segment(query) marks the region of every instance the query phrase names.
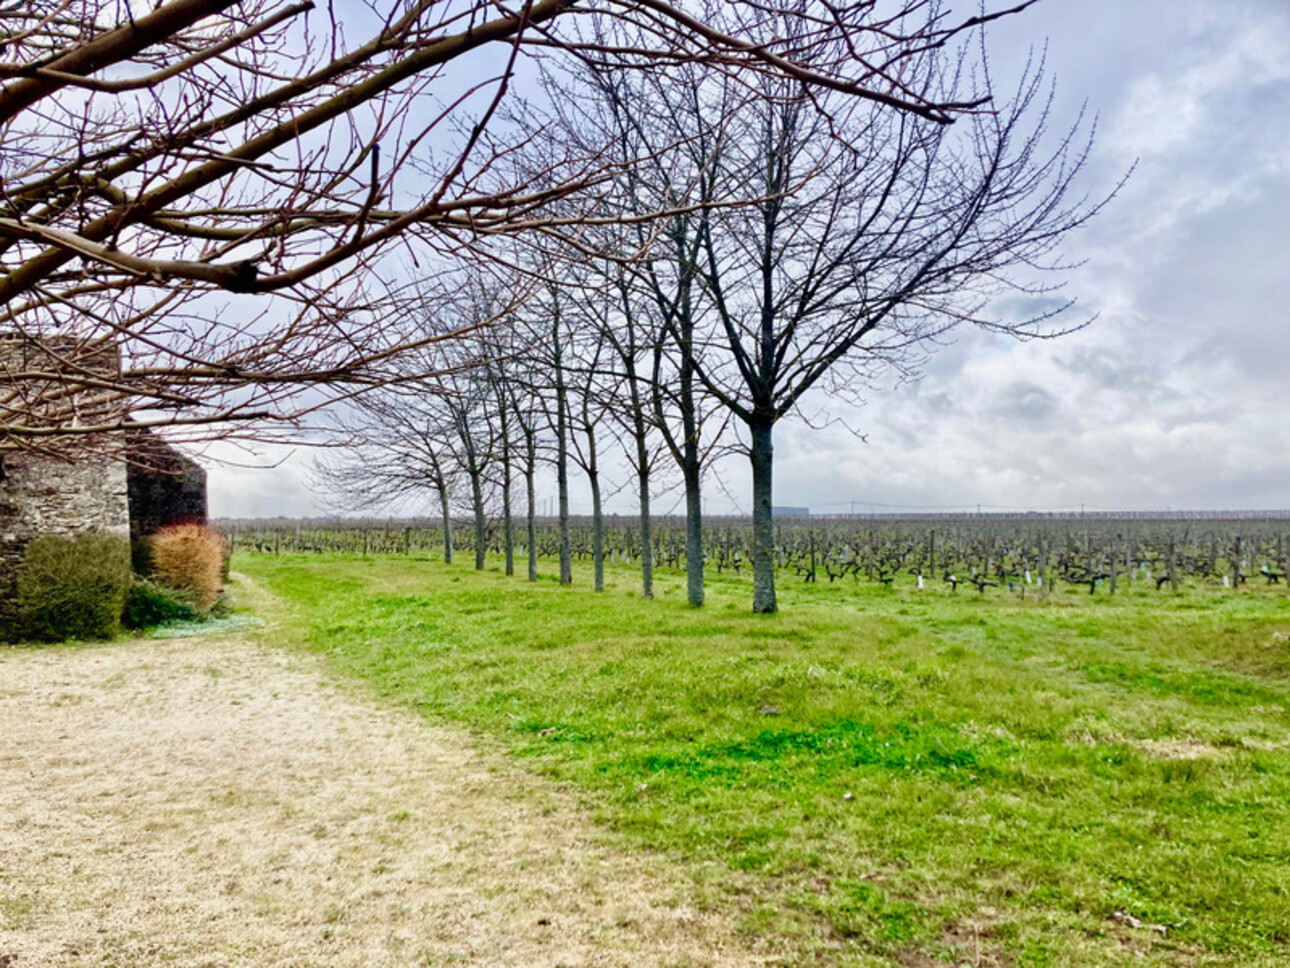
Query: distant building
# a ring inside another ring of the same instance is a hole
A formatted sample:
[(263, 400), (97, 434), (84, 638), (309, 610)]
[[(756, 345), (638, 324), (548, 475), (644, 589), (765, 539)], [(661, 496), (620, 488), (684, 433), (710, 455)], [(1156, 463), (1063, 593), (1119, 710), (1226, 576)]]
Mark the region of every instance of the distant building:
[(779, 506), (772, 506), (772, 516), (775, 518), (806, 518), (812, 516), (809, 507)]

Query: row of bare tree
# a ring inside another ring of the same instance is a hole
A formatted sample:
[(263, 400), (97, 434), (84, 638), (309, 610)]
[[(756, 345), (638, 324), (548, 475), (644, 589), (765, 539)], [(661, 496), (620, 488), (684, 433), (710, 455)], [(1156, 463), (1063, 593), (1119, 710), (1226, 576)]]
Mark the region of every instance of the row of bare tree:
[[(668, 74), (578, 70), (544, 75), (552, 117), (525, 134), (538, 157), (557, 144), (599, 153), (614, 174), (598, 187), (596, 218), (579, 217), (577, 236), (540, 234), (496, 255), (491, 279), (477, 273), (458, 290), (479, 292), (465, 313), (446, 299), (423, 312), (454, 327), (494, 319), (477, 344), (459, 342), (422, 372), (450, 374), (443, 386), (400, 387), (359, 406), (365, 414), (413, 413), (408, 394), (443, 410), (440, 428), (458, 427), (446, 449), (479, 496), (478, 453), (500, 454), (502, 488), (509, 495), (509, 451), (518, 454), (531, 493), (538, 438), (550, 441), (563, 522), (567, 522), (569, 465), (577, 465), (588, 481), (598, 535), (606, 435), (615, 438), (637, 478), (644, 550), (649, 547), (650, 487), (660, 460), (671, 466), (686, 492), (690, 602), (703, 603), (702, 484), (706, 460), (719, 449), (736, 446), (751, 460), (754, 531), (754, 610), (774, 611), (773, 428), (813, 397), (854, 397), (874, 384), (915, 370), (936, 338), (963, 322), (1024, 336), (1051, 336), (1068, 328), (1046, 272), (1056, 241), (1093, 215), (1098, 205), (1067, 197), (1089, 146), (1074, 127), (1050, 138), (1042, 72), (1030, 69), (1007, 100), (992, 96), (993, 110), (967, 115), (953, 126), (805, 86), (793, 78), (740, 79), (681, 64)], [(969, 52), (933, 50), (905, 64), (904, 86), (926, 98), (980, 100), (989, 77), (971, 72)], [(643, 589), (651, 594), (650, 555), (642, 550)], [(390, 432), (372, 426), (360, 434), (365, 443)], [(567, 539), (562, 542), (562, 581), (569, 577)], [(598, 40), (607, 47), (626, 44), (615, 32)], [(345, 470), (348, 481), (366, 476), (356, 463)], [(484, 528), (483, 504), (475, 499), (477, 528)], [(599, 588), (602, 556), (598, 540), (594, 555)], [(509, 499), (502, 500), (509, 534)], [(473, 420), (457, 412), (473, 405)]]
[(985, 26), (1036, 1), (957, 14), (940, 2), (565, 0), (409, 0), (384, 7), (271, 0), (166, 0), (147, 10), (114, 0), (40, 0), (0, 9), (0, 329), (51, 358), (0, 353), (0, 450), (66, 456), (105, 446), (128, 421), (221, 436), (287, 434), (341, 400), (334, 424), (389, 458), (331, 467), (332, 481), (360, 495), (388, 465), (390, 481), (425, 482), (445, 500), (463, 474), (482, 529), (485, 482), (495, 475), (509, 509), (513, 470), (527, 482), (529, 513), (540, 437), (549, 435), (565, 515), (571, 462), (587, 474), (597, 506), (606, 420), (623, 429), (647, 522), (651, 472), (669, 454), (685, 488), (691, 547), (690, 600), (702, 602), (701, 487), (705, 457), (732, 426), (751, 461), (755, 529), (754, 610), (775, 610), (772, 532), (773, 428), (814, 394), (848, 394), (916, 367), (939, 335), (964, 322), (1019, 335), (1051, 335), (1064, 327), (1051, 292), (1054, 246), (1100, 206), (1069, 195), (1088, 148), (1077, 127), (1051, 133), (1042, 70), (1029, 67), (1008, 96), (996, 93), (984, 53)]

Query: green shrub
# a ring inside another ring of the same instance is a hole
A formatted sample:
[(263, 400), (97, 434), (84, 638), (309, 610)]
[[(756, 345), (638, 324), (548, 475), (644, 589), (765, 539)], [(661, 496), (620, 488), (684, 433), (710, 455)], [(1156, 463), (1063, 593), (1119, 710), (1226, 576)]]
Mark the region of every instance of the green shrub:
[(222, 588), (221, 574), (223, 569), (224, 540), (218, 532), (201, 525), (179, 525), (161, 529), (150, 539), (153, 579), (167, 586), (192, 593), (193, 602), (199, 613), (205, 613), (213, 606)]
[(197, 612), (191, 592), (174, 589), (143, 578), (133, 583), (127, 596), (122, 617), (123, 625), (129, 629), (141, 629), (152, 628), (178, 621), (188, 621), (196, 618)]
[(41, 536), (29, 542), (17, 574), (19, 618), (20, 630), (25, 637), (43, 641), (109, 638), (121, 632), (120, 619), (132, 578), (130, 546), (127, 538), (91, 530), (74, 536)]

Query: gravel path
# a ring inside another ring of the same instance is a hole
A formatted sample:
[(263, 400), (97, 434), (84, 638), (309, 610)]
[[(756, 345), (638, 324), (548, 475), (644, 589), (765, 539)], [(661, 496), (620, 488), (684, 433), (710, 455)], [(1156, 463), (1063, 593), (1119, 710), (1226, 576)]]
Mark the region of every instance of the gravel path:
[(749, 965), (765, 962), (741, 948), (727, 922), (690, 908), (676, 888), (686, 880), (663, 861), (613, 850), (598, 841), (597, 829), (550, 786), (499, 760), (479, 754), (456, 732), (428, 726), (406, 711), (378, 708), (356, 690), (327, 678), (313, 658), (232, 638), (0, 650), (0, 968), (47, 966), (423, 966)]

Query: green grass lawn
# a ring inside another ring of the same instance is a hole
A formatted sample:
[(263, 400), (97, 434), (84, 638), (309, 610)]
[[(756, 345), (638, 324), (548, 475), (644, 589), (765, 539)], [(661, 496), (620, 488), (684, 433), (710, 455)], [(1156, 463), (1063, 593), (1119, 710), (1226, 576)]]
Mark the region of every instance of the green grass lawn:
[(700, 897), (738, 912), (749, 932), (775, 936), (790, 962), (870, 966), (1000, 965), (1037, 966), (1201, 965), (1283, 966), (1290, 962), (1290, 612), (1290, 601), (1278, 587), (1157, 593), (1144, 584), (1113, 597), (1061, 590), (1046, 600), (1004, 592), (801, 584), (784, 578), (779, 616), (752, 616), (746, 579), (715, 579), (704, 610), (686, 608), (681, 575), (662, 574), (656, 600), (640, 600), (630, 570), (611, 571), (607, 591), (594, 594), (585, 575), (571, 588), (412, 558), (272, 558), (242, 555), (234, 563), (283, 600), (276, 636), (329, 654), (336, 668), (438, 722), (462, 724), (572, 788), (619, 837), (683, 860)]

